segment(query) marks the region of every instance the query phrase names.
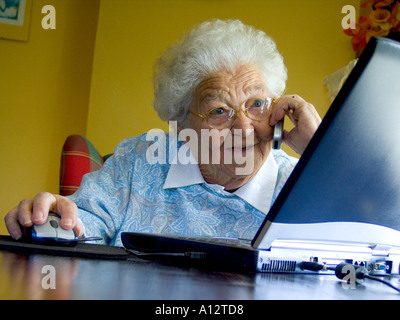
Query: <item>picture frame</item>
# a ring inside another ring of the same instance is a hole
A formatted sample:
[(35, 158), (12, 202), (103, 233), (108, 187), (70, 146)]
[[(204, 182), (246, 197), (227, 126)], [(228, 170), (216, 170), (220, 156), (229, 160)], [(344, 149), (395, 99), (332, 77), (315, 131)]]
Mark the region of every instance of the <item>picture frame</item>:
[(0, 0), (0, 39), (7, 39), (21, 41), (28, 41), (29, 37), (30, 22), (32, 6), (32, 0)]

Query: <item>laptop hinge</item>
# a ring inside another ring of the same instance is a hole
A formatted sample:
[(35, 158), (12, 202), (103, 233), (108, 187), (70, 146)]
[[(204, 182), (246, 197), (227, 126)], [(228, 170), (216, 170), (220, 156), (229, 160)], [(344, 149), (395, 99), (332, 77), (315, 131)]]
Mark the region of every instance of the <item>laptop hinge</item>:
[[(270, 227), (272, 223), (270, 220), (267, 220), (260, 231), (256, 234), (255, 240), (253, 241), (252, 246), (253, 248), (258, 249), (264, 239), (264, 237), (266, 233)], [(263, 245), (263, 248), (270, 248), (271, 244), (272, 243), (268, 243)]]
[(372, 250), (372, 255), (375, 256), (389, 256), (390, 251), (392, 247), (390, 246), (384, 245), (380, 245), (376, 244), (378, 245), (371, 246)]

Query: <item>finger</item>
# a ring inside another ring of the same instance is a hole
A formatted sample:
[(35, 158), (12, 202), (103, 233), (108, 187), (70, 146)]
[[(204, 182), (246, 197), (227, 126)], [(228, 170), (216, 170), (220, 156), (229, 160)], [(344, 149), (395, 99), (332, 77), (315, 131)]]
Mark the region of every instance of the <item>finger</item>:
[(18, 206), (17, 213), (17, 220), (21, 225), (25, 227), (29, 227), (33, 225), (32, 216), (32, 210), (33, 200), (31, 199), (25, 199), (20, 202)]
[(16, 240), (20, 239), (22, 236), (22, 232), (20, 226), (18, 222), (18, 207), (16, 207), (10, 211), (5, 217), (4, 219), (5, 221), (6, 227), (11, 237)]
[(296, 144), (297, 140), (296, 139), (297, 135), (297, 131), (296, 128), (294, 128), (290, 131), (288, 131), (284, 130), (282, 134), (282, 143), (283, 143), (291, 148), (297, 152)]
[[(56, 201), (56, 205), (53, 210), (54, 212), (59, 214), (61, 217), (61, 225), (63, 228), (68, 230), (76, 227), (78, 222), (77, 217), (78, 209), (75, 203), (67, 198), (59, 195), (52, 195), (55, 197)], [(78, 231), (80, 231), (84, 228), (82, 226), (78, 226)]]
[(282, 97), (277, 100), (277, 107), (275, 117), (276, 117), (278, 121), (286, 115), (290, 118), (291, 121), (295, 124), (299, 118), (299, 112), (301, 112), (301, 110), (307, 103), (304, 99), (297, 95), (288, 95)]
[(84, 235), (84, 227), (81, 221), (78, 220), (74, 229), (77, 236), (80, 237)]
[[(288, 115), (292, 115), (294, 121), (298, 121), (302, 118), (307, 120), (307, 122), (311, 122), (318, 125), (322, 121), (318, 113), (313, 105), (305, 100), (301, 97), (297, 95), (293, 95), (288, 97), (287, 98), (287, 106), (285, 109)], [(303, 118), (303, 114), (306, 115)]]
[(66, 230), (72, 229), (76, 226), (77, 220), (77, 208), (74, 202), (62, 196), (48, 193), (46, 192), (42, 192), (37, 195), (34, 200), (33, 205), (33, 222), (36, 224), (40, 224), (44, 223), (47, 219), (49, 212), (53, 212), (57, 214), (61, 217), (61, 226)]
[(42, 192), (38, 194), (37, 194), (34, 199), (32, 205), (32, 220), (34, 224), (43, 224), (47, 221), (48, 213), (55, 207), (56, 199), (51, 193), (46, 192)]
[(287, 115), (294, 124), (296, 123), (294, 116), (294, 111), (300, 106), (298, 105), (302, 103), (302, 99), (299, 96), (293, 95), (289, 96), (283, 96), (275, 100), (275, 101), (271, 115), (270, 121), (270, 125), (273, 126)]
[(270, 126), (274, 126), (277, 123), (282, 119), (283, 119), (285, 115), (285, 111), (283, 110), (281, 101), (282, 97), (275, 100), (274, 99), (273, 106), (270, 117)]

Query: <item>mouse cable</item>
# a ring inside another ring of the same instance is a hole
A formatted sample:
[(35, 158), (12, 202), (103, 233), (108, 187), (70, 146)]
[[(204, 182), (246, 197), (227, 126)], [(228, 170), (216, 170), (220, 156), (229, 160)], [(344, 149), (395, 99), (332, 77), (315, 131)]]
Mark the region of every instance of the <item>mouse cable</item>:
[(390, 287), (400, 293), (400, 289), (388, 282), (373, 276), (367, 275), (365, 275), (364, 278), (365, 278), (379, 282), (384, 284)]
[(301, 270), (305, 270), (317, 272), (323, 270), (331, 270), (335, 271), (335, 275), (342, 280), (345, 278), (348, 273), (344, 273), (343, 270), (345, 267), (352, 266), (355, 270), (355, 276), (357, 280), (362, 280), (367, 279), (379, 282), (384, 284), (390, 287), (400, 293), (400, 289), (388, 282), (384, 280), (378, 278), (374, 276), (369, 275), (367, 270), (363, 267), (347, 263), (342, 263), (335, 266), (327, 266), (320, 264), (316, 262), (303, 262), (299, 265)]

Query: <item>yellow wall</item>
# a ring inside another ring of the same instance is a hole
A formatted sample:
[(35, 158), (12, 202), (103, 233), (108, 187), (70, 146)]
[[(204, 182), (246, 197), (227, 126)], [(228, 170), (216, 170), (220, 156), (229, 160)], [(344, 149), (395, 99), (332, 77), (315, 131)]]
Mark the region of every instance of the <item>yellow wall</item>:
[(359, 0), (218, 0), (101, 0), (91, 91), (87, 132), (88, 136), (103, 153), (112, 152), (116, 144), (124, 138), (142, 133), (155, 127), (167, 130), (167, 126), (157, 119), (156, 113), (152, 110), (152, 70), (154, 61), (170, 44), (178, 39), (195, 24), (211, 18), (238, 19), (263, 30), (275, 39), (289, 69), (288, 93), (298, 93), (315, 105), (323, 116), (330, 104), (323, 82), (325, 76), (344, 66), (354, 57), (349, 38), (343, 34), (341, 23), (344, 16), (341, 12), (344, 5), (353, 5), (359, 9)]
[[(29, 42), (20, 42), (0, 39), (0, 217), (4, 215), (23, 198), (30, 197), (43, 190), (58, 192), (58, 185), (60, 150), (67, 135), (74, 133), (86, 134), (102, 154), (111, 153), (118, 142), (127, 137), (140, 134), (156, 127), (167, 130), (167, 126), (159, 120), (152, 108), (152, 74), (153, 62), (166, 47), (190, 29), (192, 25), (211, 18), (237, 18), (265, 31), (275, 39), (289, 69), (288, 93), (298, 93), (315, 105), (323, 116), (330, 104), (323, 82), (324, 77), (347, 64), (354, 57), (349, 38), (344, 35), (341, 27), (342, 7), (349, 4), (359, 8), (359, 0), (137, 0), (34, 0)], [(41, 26), (41, 8), (49, 3), (57, 9), (57, 30), (43, 30)], [(0, 234), (6, 231), (0, 222)]]
[[(3, 216), (23, 198), (34, 196), (39, 191), (47, 190), (53, 192), (58, 192), (59, 163), (62, 145), (67, 135), (75, 132), (85, 134), (94, 44), (99, 4), (99, 0), (33, 0), (29, 41), (23, 42), (0, 39), (0, 220), (0, 233), (4, 233)], [(45, 15), (40, 12), (45, 5), (53, 5), (56, 9), (56, 30), (44, 30), (40, 24)]]

